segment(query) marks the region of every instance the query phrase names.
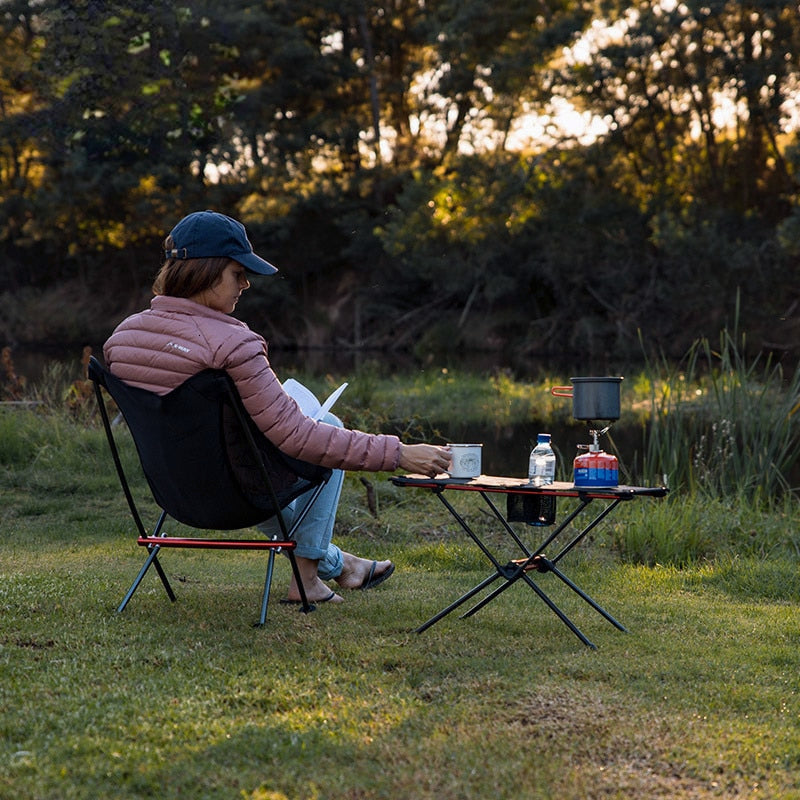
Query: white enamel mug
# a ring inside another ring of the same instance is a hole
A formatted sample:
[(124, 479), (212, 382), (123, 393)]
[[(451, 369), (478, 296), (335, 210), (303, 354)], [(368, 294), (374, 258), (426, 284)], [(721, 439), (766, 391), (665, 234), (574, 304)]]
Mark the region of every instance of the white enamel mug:
[(471, 478), (478, 477), (481, 473), (481, 466), (482, 444), (449, 444), (451, 460), (447, 471), (450, 476), (454, 478)]

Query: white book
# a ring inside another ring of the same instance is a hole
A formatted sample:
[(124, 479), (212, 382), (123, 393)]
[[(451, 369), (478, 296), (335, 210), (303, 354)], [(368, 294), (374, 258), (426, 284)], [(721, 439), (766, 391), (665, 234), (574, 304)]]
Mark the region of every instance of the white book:
[(322, 405), (315, 395), (303, 384), (293, 378), (289, 378), (283, 384), (283, 389), (297, 402), (304, 414), (315, 420), (320, 420), (331, 408), (348, 385), (347, 381), (341, 385), (329, 395)]

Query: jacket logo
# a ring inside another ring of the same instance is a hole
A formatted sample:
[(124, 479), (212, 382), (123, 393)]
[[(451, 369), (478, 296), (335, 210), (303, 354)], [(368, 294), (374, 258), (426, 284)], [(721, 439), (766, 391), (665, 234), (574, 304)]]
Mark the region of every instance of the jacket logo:
[(186, 353), (190, 353), (190, 348), (181, 345), (171, 341), (167, 343), (167, 347)]

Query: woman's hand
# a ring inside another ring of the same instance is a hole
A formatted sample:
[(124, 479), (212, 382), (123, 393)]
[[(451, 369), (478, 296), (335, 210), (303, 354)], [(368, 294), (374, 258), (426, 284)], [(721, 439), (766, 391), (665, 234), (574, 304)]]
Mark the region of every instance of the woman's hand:
[(399, 468), (414, 474), (422, 474), (432, 477), (447, 470), (450, 462), (450, 452), (448, 447), (424, 444), (409, 445), (401, 444)]

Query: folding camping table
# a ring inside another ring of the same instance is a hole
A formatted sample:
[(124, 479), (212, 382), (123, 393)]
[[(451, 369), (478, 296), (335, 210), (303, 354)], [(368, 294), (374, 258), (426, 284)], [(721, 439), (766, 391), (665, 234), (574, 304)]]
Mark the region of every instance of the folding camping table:
[[(626, 628), (561, 571), (559, 563), (586, 535), (623, 502), (644, 497), (664, 497), (668, 490), (664, 487), (619, 486), (612, 488), (583, 488), (562, 481), (542, 487), (533, 487), (527, 479), (484, 475), (471, 479), (455, 479), (443, 474), (434, 478), (418, 475), (404, 475), (389, 478), (396, 486), (431, 490), (440, 500), (460, 526), (491, 563), (494, 570), (488, 577), (416, 629), (421, 633), (498, 580), (503, 581), (461, 616), (470, 617), (518, 581), (526, 583), (538, 596), (586, 646), (596, 649), (594, 645), (532, 578), (532, 573), (551, 573), (621, 632)], [(490, 498), (498, 494), (506, 496), (577, 498), (578, 502), (561, 521), (549, 528), (526, 525), (527, 533), (539, 531), (546, 537), (531, 549)], [(445, 495), (450, 492), (479, 492), (506, 535), (502, 542), (511, 540), (522, 556), (506, 560), (474, 531)], [(597, 500), (603, 503), (601, 510), (576, 532), (570, 525)], [(554, 556), (548, 557), (544, 552), (552, 545), (558, 549)], [(559, 545), (555, 542), (572, 531), (572, 538)]]

